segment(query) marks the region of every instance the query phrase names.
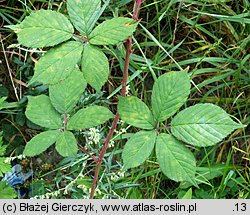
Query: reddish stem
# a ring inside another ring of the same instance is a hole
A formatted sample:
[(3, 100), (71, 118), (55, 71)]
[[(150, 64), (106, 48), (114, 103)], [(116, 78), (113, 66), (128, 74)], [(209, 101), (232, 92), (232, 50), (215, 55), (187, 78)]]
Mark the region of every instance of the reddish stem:
[(118, 113), (116, 113), (115, 117), (109, 132), (107, 137), (104, 143), (104, 145), (100, 153), (100, 155), (95, 169), (94, 178), (91, 189), (90, 198), (91, 199), (93, 199), (97, 183), (101, 165), (102, 164), (102, 160), (105, 154), (108, 147), (108, 143), (109, 143), (113, 135), (115, 128), (116, 128), (119, 117)]
[(132, 18), (137, 21), (138, 21), (138, 15), (141, 4), (145, 1), (143, 0), (136, 0), (135, 10), (134, 10)]
[(89, 151), (84, 148), (81, 148), (81, 150), (85, 153), (97, 163), (98, 163), (99, 159), (98, 159), (93, 155), (92, 155), (88, 152)]
[[(117, 121), (118, 123), (119, 115), (117, 111), (115, 117), (113, 121), (107, 137), (104, 143), (103, 142), (103, 147), (100, 153), (98, 161), (95, 169), (94, 178), (91, 189), (90, 198), (91, 199), (93, 199), (97, 183), (101, 165), (105, 154), (108, 147), (110, 141), (117, 126)], [(132, 38), (131, 36), (127, 38), (126, 44), (127, 42), (126, 51), (126, 56), (124, 66), (124, 70), (122, 84), (121, 94), (122, 96), (126, 96), (126, 86), (128, 78), (128, 74), (129, 66), (130, 56), (132, 52)], [(136, 0), (134, 12), (132, 18), (137, 21), (138, 21), (138, 14), (140, 7), (144, 0)]]

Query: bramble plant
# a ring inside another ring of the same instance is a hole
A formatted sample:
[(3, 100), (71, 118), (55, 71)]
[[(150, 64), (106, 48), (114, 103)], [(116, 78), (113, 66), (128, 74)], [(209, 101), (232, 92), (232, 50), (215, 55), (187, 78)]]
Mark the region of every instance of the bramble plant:
[[(16, 25), (6, 26), (15, 31), (18, 37), (18, 43), (30, 48), (42, 48), (54, 46), (53, 48), (49, 49), (46, 53), (35, 65), (33, 78), (29, 81), (28, 86), (31, 86), (38, 82), (49, 85), (49, 96), (43, 95), (27, 98), (29, 99), (25, 114), (28, 119), (34, 123), (44, 128), (45, 131), (37, 135), (28, 142), (23, 153), (28, 156), (34, 156), (39, 154), (55, 143), (57, 152), (63, 156), (76, 156), (78, 150), (77, 141), (72, 131), (99, 125), (105, 122), (114, 116), (106, 107), (98, 106), (89, 106), (74, 113), (74, 107), (88, 84), (98, 92), (108, 79), (109, 71), (109, 66), (108, 57), (96, 46), (103, 45), (114, 45), (127, 39), (135, 30), (137, 26), (137, 14), (142, 0), (137, 0), (133, 18), (117, 17), (103, 22), (96, 27), (94, 26), (107, 5), (108, 1), (101, 8), (101, 0), (85, 0), (81, 1), (73, 0), (67, 0), (67, 7), (69, 19), (61, 13), (50, 10), (44, 10), (34, 11), (19, 24)], [(98, 159), (88, 153), (97, 163), (90, 198), (93, 198), (101, 163), (118, 121), (118, 114), (116, 114), (111, 128), (102, 150)], [(126, 58), (125, 63), (122, 92), (122, 95), (125, 95), (130, 52)], [(128, 48), (132, 48), (132, 40), (130, 36)], [(80, 34), (74, 34), (74, 26)]]
[(151, 101), (152, 105), (152, 112), (143, 101), (134, 96), (124, 97), (119, 97), (118, 110), (122, 120), (138, 128), (145, 129), (134, 134), (126, 144), (122, 154), (125, 169), (140, 166), (150, 155), (154, 148), (159, 165), (163, 173), (171, 179), (178, 182), (187, 181), (195, 185), (196, 161), (194, 156), (188, 148), (184, 146), (183, 142), (196, 147), (205, 147), (214, 145), (219, 142), (234, 130), (245, 127), (244, 125), (234, 122), (224, 110), (217, 106), (209, 103), (195, 105), (187, 108), (176, 114), (173, 118), (169, 129), (164, 126), (164, 122), (176, 113), (181, 106), (185, 104), (190, 93), (190, 78), (186, 72), (170, 72), (160, 76), (153, 86)]
[[(69, 19), (61, 13), (50, 10), (41, 10), (33, 12), (18, 25), (7, 26), (16, 32), (20, 44), (30, 48), (41, 48), (52, 47), (39, 60), (35, 65), (34, 76), (27, 85), (31, 86), (38, 82), (49, 86), (49, 95), (30, 96), (25, 114), (30, 121), (42, 127), (44, 131), (32, 138), (25, 147), (24, 154), (28, 156), (35, 156), (43, 152), (49, 147), (55, 143), (57, 152), (63, 156), (76, 156), (78, 151), (77, 140), (73, 132), (100, 125), (112, 118), (114, 119), (106, 140), (98, 158), (93, 157), (97, 164), (90, 197), (93, 197), (102, 160), (117, 124), (119, 114), (123, 121), (142, 130), (134, 134), (127, 142), (122, 154), (125, 169), (137, 167), (147, 160), (155, 149), (157, 160), (162, 171), (168, 178), (178, 182), (187, 181), (195, 185), (196, 160), (192, 152), (183, 143), (198, 147), (205, 147), (215, 145), (236, 129), (243, 128), (242, 124), (234, 122), (225, 111), (216, 105), (206, 103), (192, 106), (180, 111), (179, 110), (186, 102), (190, 93), (190, 77), (188, 73), (183, 71), (177, 72), (169, 72), (160, 76), (155, 82), (153, 86), (150, 109), (145, 103), (135, 96), (125, 96), (129, 58), (132, 46), (132, 40), (131, 36), (137, 27), (138, 13), (142, 0), (136, 0), (133, 18), (118, 17), (104, 21), (95, 27), (98, 20), (104, 10), (105, 6), (101, 7), (101, 0), (67, 0), (67, 7)], [(75, 112), (77, 103), (88, 84), (97, 91), (101, 90), (102, 86), (107, 82), (110, 70), (108, 59), (104, 53), (98, 46), (115, 45), (122, 42), (127, 39), (127, 51), (124, 66), (124, 72), (121, 95), (118, 104), (118, 113), (114, 114), (106, 107), (94, 105), (86, 107)], [(167, 127), (165, 121), (172, 117), (171, 125)], [(80, 33), (74, 35), (74, 27)]]
[[(77, 141), (71, 131), (98, 126), (114, 116), (106, 107), (96, 106), (91, 106), (80, 110), (73, 114), (72, 111), (87, 85), (87, 83), (98, 92), (108, 79), (109, 71), (109, 65), (108, 58), (96, 45), (113, 45), (123, 41), (135, 31), (137, 24), (133, 19), (121, 17), (114, 18), (103, 22), (94, 29), (94, 26), (102, 12), (101, 4), (101, 0), (82, 1), (68, 0), (67, 5), (70, 21), (61, 13), (49, 10), (41, 10), (33, 12), (20, 23), (14, 26), (8, 26), (9, 28), (14, 29), (18, 37), (18, 42), (22, 45), (32, 48), (41, 48), (55, 46), (46, 52), (46, 53), (36, 64), (33, 78), (29, 81), (29, 86), (37, 82), (49, 85), (49, 97), (45, 95), (30, 97), (25, 114), (28, 119), (47, 130), (34, 137), (25, 147), (24, 154), (28, 156), (34, 156), (40, 154), (53, 144), (56, 143), (56, 150), (63, 156), (75, 156), (77, 153)], [(74, 30), (73, 26), (82, 34), (80, 35), (74, 35)]]

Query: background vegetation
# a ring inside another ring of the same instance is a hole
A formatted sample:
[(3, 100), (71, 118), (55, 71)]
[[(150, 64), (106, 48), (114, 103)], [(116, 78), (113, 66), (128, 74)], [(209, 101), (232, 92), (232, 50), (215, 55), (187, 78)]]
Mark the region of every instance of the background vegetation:
[[(249, 124), (250, 48), (250, 0), (147, 0), (143, 3), (139, 16), (141, 20), (139, 26), (133, 37), (134, 49), (130, 62), (129, 73), (129, 86), (128, 93), (143, 99), (149, 105), (152, 87), (155, 78), (166, 72), (179, 70), (180, 67), (189, 71), (192, 75), (192, 86), (191, 95), (186, 106), (206, 102), (218, 105), (232, 116), (238, 118), (244, 124)], [(198, 177), (200, 181), (199, 188), (194, 187), (187, 183), (176, 183), (171, 181), (162, 174), (156, 162), (147, 162), (143, 165), (130, 171), (121, 172), (122, 164), (121, 153), (125, 140), (136, 130), (120, 121), (114, 137), (106, 154), (102, 169), (96, 194), (98, 198), (250, 198), (250, 179), (249, 156), (250, 151), (249, 128), (235, 132), (215, 146), (206, 148), (194, 149), (195, 154), (198, 161)], [(28, 50), (17, 45), (16, 35), (4, 26), (18, 23), (33, 10), (44, 9), (51, 9), (67, 14), (65, 1), (47, 0), (0, 0), (1, 27), (0, 68), (0, 126), (3, 136), (3, 145), (8, 146), (1, 157), (16, 157), (22, 154), (26, 142), (39, 132), (39, 127), (35, 125), (26, 119), (24, 113), (27, 103), (27, 96), (45, 94), (49, 93), (47, 87), (42, 85), (31, 88), (27, 88), (27, 82), (32, 78), (34, 65), (46, 50)], [(95, 164), (83, 151), (79, 151), (78, 158), (61, 158), (53, 148), (49, 148), (46, 152), (35, 158), (13, 158), (12, 164), (17, 163), (21, 164), (24, 171), (34, 170), (32, 179), (26, 182), (22, 188), (26, 188), (30, 190), (29, 196), (37, 198), (88, 198), (93, 176), (93, 171)], [(121, 44), (115, 47), (107, 46), (104, 50), (109, 58), (111, 70), (109, 81), (103, 88), (102, 93), (97, 93), (89, 87), (82, 96), (79, 105), (107, 103), (115, 113), (117, 102), (117, 95), (120, 88), (125, 55), (125, 46)], [(79, 148), (86, 146), (94, 153), (99, 151), (111, 124), (107, 123), (96, 130), (86, 130), (78, 134)], [(104, 19), (116, 16), (130, 17), (133, 10), (133, 0), (127, 0), (115, 1), (111, 0), (99, 22)]]

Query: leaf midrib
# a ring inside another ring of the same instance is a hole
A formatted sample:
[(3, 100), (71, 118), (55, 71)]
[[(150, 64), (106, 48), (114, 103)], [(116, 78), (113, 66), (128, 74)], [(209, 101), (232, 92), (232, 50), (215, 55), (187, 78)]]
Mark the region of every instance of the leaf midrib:
[(72, 34), (72, 32), (70, 31), (66, 31), (65, 29), (61, 29), (52, 27), (45, 26), (47, 27), (39, 26), (34, 26), (30, 27), (21, 28), (22, 30), (31, 29), (41, 28), (44, 29), (51, 29), (57, 31), (61, 31), (66, 32)]

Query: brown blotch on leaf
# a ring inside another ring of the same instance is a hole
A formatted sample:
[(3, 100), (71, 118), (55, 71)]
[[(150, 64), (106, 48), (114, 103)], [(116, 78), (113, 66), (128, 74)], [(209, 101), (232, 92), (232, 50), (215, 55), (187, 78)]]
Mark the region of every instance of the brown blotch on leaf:
[(124, 23), (124, 26), (132, 26), (132, 24), (130, 23)]

